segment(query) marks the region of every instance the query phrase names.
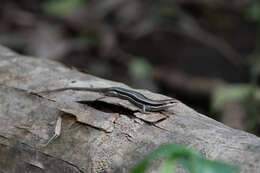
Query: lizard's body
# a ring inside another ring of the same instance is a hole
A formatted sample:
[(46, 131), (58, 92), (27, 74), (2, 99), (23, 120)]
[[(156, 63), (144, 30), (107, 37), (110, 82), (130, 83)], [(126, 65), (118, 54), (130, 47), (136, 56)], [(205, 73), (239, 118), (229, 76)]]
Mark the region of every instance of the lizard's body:
[(142, 94), (138, 92), (124, 88), (118, 87), (98, 88), (77, 87), (76, 87), (69, 87), (65, 88), (61, 88), (50, 90), (42, 91), (37, 93), (46, 93), (62, 91), (66, 90), (70, 90), (87, 91), (100, 92), (104, 94), (105, 96), (109, 96), (121, 98), (129, 101), (139, 107), (142, 108), (142, 112), (151, 111), (159, 111), (167, 109), (169, 107), (173, 106), (173, 104), (177, 103), (176, 99), (157, 100), (153, 100), (148, 98)]

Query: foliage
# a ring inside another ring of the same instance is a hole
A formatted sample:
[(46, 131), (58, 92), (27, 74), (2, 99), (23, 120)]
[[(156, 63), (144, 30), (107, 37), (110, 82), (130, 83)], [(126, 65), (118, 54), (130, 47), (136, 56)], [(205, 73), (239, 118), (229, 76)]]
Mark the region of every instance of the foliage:
[(253, 84), (252, 83), (250, 84), (246, 84), (228, 85), (221, 87), (217, 88), (213, 91), (212, 98), (211, 106), (213, 111), (218, 111), (222, 109), (224, 105), (228, 103), (235, 102), (243, 103), (243, 106), (249, 116), (245, 122), (245, 125), (249, 131), (255, 131), (257, 127), (260, 122), (259, 118), (260, 110), (259, 111), (260, 103), (260, 89)]
[[(250, 96), (253, 91), (253, 89), (251, 85), (245, 84), (241, 84), (239, 85), (228, 85), (217, 88), (213, 91), (212, 98), (212, 104), (211, 106), (214, 111), (222, 110), (220, 109), (227, 103), (233, 102), (236, 101), (242, 102), (247, 100)], [(253, 94), (259, 101), (260, 99), (260, 91), (256, 92), (258, 93)]]
[(129, 71), (130, 75), (134, 78), (139, 79), (145, 78), (151, 75), (152, 73), (152, 67), (150, 63), (144, 58), (139, 57), (135, 57), (137, 58), (132, 59), (129, 64), (128, 67), (129, 67)]
[(250, 20), (260, 22), (260, 2), (256, 2), (254, 3), (249, 7), (247, 11), (247, 15)]
[(63, 17), (70, 14), (71, 13), (75, 10), (78, 9), (83, 2), (83, 0), (45, 0), (43, 6), (44, 10), (48, 13), (54, 15), (58, 17)]
[(227, 103), (234, 102), (238, 102), (243, 103), (243, 106), (248, 114), (246, 126), (248, 130), (254, 130), (260, 122), (259, 116), (260, 112), (259, 108), (260, 104), (260, 90), (258, 84), (258, 79), (260, 76), (260, 3), (255, 1), (246, 11), (246, 16), (250, 21), (255, 22), (258, 27), (256, 34), (255, 48), (252, 54), (247, 57), (247, 64), (249, 69), (250, 79), (249, 84), (243, 84), (229, 85), (223, 86), (214, 90), (212, 96), (212, 104), (211, 106), (213, 111), (217, 111), (221, 110), (223, 106)]
[(141, 160), (130, 170), (130, 173), (143, 173), (148, 167), (151, 161), (155, 159), (163, 157), (164, 159), (159, 169), (159, 173), (169, 173), (173, 172), (175, 167), (177, 163), (180, 163), (184, 168), (192, 173), (234, 173), (239, 171), (238, 167), (215, 161), (211, 161), (201, 157), (194, 153), (192, 150), (185, 147), (181, 145), (173, 144), (165, 144), (158, 147), (158, 148), (153, 151), (149, 153)]

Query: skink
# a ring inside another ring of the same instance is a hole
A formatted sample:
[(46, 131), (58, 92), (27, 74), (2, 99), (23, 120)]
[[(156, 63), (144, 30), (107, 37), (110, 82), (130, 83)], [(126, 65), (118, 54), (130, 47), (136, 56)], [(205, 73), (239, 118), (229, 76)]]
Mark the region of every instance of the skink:
[(124, 88), (118, 87), (98, 88), (77, 87), (76, 87), (69, 87), (65, 88), (61, 88), (37, 92), (38, 93), (45, 93), (62, 91), (67, 90), (72, 90), (87, 91), (100, 92), (104, 94), (106, 96), (116, 97), (124, 99), (129, 101), (138, 107), (141, 108), (143, 113), (146, 113), (146, 111), (159, 111), (164, 110), (174, 105), (178, 101), (175, 99), (157, 100), (153, 100), (148, 98), (142, 94), (138, 92)]

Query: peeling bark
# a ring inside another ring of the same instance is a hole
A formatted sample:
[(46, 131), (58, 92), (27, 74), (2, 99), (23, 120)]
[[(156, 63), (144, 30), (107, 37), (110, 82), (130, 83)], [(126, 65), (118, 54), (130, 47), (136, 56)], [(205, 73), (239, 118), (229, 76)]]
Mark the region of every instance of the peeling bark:
[[(31, 94), (34, 92), (70, 86), (87, 87), (106, 87), (115, 86), (128, 87), (122, 84), (106, 80), (71, 70), (56, 62), (22, 56), (15, 53), (3, 47), (0, 47), (0, 166), (1, 172), (80, 172), (127, 172), (128, 168), (146, 153), (163, 143), (170, 142), (188, 145), (197, 151), (203, 156), (215, 160), (220, 160), (231, 164), (240, 165), (243, 173), (257, 173), (260, 169), (260, 139), (254, 135), (228, 127), (193, 110), (180, 102), (165, 112), (160, 113), (156, 112), (143, 115), (138, 108), (125, 100), (109, 97), (103, 97), (102, 93), (79, 91), (67, 91), (44, 94)], [(53, 134), (56, 120), (60, 115), (62, 119), (62, 135), (47, 146), (43, 147)], [(168, 97), (147, 91), (138, 90), (148, 97), (154, 99), (164, 99)], [(185, 172), (180, 167), (177, 172)]]

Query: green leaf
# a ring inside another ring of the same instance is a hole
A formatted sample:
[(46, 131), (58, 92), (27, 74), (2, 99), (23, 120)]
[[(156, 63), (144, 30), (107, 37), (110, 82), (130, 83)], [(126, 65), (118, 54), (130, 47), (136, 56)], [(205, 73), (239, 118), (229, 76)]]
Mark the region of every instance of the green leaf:
[(197, 167), (196, 165), (197, 170), (194, 172), (199, 173), (221, 173), (234, 173), (239, 171), (239, 168), (235, 166), (229, 165), (221, 162), (211, 161), (197, 156), (196, 161)]
[(173, 159), (167, 159), (163, 161), (162, 162), (159, 169), (159, 173), (173, 173), (174, 169), (176, 166), (176, 164)]
[(201, 157), (194, 153), (192, 150), (181, 145), (173, 144), (165, 144), (158, 147), (158, 148), (153, 151), (149, 153), (130, 170), (130, 173), (143, 173), (148, 167), (151, 161), (162, 157), (167, 157), (167, 159), (163, 161), (159, 169), (159, 173), (171, 173), (175, 167), (177, 162), (179, 163), (186, 169), (192, 173), (234, 173), (239, 171), (239, 168), (236, 166), (229, 165), (221, 162), (213, 161), (208, 160)]
[(143, 160), (138, 162), (138, 163), (135, 167), (131, 168), (130, 173), (142, 173), (147, 169), (149, 165), (149, 161), (144, 159)]
[(151, 161), (157, 158), (169, 156), (170, 154), (170, 156), (174, 154), (177, 157), (184, 157), (189, 156), (192, 152), (191, 150), (183, 146), (176, 144), (165, 144), (158, 147), (158, 148), (153, 151), (149, 153), (140, 161), (129, 171), (132, 173), (141, 173), (145, 171), (145, 170), (149, 165), (150, 161)]
[(257, 3), (252, 4), (248, 9), (246, 13), (248, 17), (250, 20), (260, 22), (260, 4), (259, 2), (255, 2)]
[(191, 159), (182, 159), (184, 158), (178, 159), (179, 161), (185, 169), (189, 170), (189, 172), (194, 173), (235, 173), (239, 171), (239, 167), (230, 165), (220, 162), (208, 160), (199, 156), (195, 154), (194, 154), (189, 158)]
[(130, 61), (130, 63), (128, 65), (130, 75), (134, 78), (139, 79), (145, 78), (151, 76), (152, 72), (152, 68), (151, 64), (144, 58), (138, 57)]
[(49, 1), (44, 1), (43, 7), (45, 12), (49, 13), (50, 14), (54, 15), (58, 17), (63, 17), (70, 14), (71, 13), (82, 5), (83, 1), (84, 0), (47, 0)]
[(217, 88), (213, 91), (211, 104), (212, 104), (211, 106), (214, 112), (219, 110), (227, 103), (235, 101), (242, 101), (246, 99), (249, 95), (252, 89), (253, 88), (249, 85), (243, 84), (239, 85), (229, 85), (222, 87)]

